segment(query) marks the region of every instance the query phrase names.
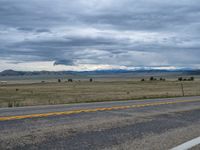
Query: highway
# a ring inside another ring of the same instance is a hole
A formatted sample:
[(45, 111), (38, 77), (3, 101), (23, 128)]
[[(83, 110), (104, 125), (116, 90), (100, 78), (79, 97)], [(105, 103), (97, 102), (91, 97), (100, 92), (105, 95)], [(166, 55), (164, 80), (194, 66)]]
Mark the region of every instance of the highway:
[[(174, 148), (184, 143), (196, 138), (196, 143), (198, 144), (198, 137), (200, 137), (200, 97), (181, 97), (177, 98), (156, 99), (142, 100), (131, 100), (127, 101), (105, 102), (94, 103), (53, 105), (28, 107), (8, 108), (0, 108), (0, 150), (28, 150), (26, 149), (33, 150), (39, 149), (50, 150), (91, 150), (133, 150), (137, 149), (146, 150), (165, 150)], [(199, 145), (194, 145), (193, 150), (199, 149)]]

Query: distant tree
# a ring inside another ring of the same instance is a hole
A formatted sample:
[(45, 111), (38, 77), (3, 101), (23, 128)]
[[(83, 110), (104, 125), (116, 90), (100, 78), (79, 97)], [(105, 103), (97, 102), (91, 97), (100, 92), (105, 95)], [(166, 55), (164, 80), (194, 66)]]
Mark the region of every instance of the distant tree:
[(10, 100), (8, 103), (8, 107), (13, 107), (13, 104)]
[(150, 81), (151, 81), (155, 80), (153, 76), (151, 78), (150, 76)]
[(160, 80), (161, 81), (165, 81), (166, 79), (161, 77)]
[(89, 81), (92, 82), (93, 82), (93, 79), (91, 77)]
[(190, 77), (190, 81), (194, 81), (194, 77)]
[(183, 81), (183, 79), (184, 78), (180, 77), (179, 76), (178, 81)]
[(73, 80), (72, 79), (68, 79), (68, 82), (73, 82)]
[(58, 83), (62, 82), (61, 81), (61, 79), (58, 79)]
[(145, 81), (144, 77), (142, 80), (141, 78), (141, 81)]

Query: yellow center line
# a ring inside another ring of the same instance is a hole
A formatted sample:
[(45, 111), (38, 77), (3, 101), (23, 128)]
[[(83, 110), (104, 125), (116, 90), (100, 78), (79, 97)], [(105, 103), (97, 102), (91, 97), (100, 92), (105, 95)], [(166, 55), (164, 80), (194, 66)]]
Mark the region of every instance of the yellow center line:
[(47, 113), (33, 114), (28, 115), (10, 116), (0, 117), (0, 121), (6, 121), (11, 120), (24, 119), (31, 118), (44, 117), (53, 116), (64, 115), (68, 115), (84, 113), (94, 112), (101, 111), (105, 111), (118, 110), (134, 108), (147, 107), (152, 106), (165, 105), (181, 103), (198, 102), (200, 102), (200, 100), (181, 100), (177, 101), (163, 102), (158, 102), (142, 104), (128, 105), (124, 106), (120, 106), (104, 107), (95, 108), (87, 109), (74, 110), (59, 112), (51, 112)]

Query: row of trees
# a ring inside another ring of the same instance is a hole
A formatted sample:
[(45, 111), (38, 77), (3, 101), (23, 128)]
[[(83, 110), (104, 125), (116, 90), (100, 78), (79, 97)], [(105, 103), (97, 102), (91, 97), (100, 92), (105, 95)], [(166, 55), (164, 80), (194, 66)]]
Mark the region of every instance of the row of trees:
[[(73, 79), (69, 78), (71, 79), (68, 79), (68, 82), (73, 82)], [(63, 81), (60, 79), (58, 79), (58, 83), (61, 83)], [(89, 82), (93, 82), (93, 79), (91, 78), (90, 77)]]
[(179, 76), (178, 81), (194, 81), (194, 77), (186, 78), (180, 77)]
[[(178, 81), (194, 81), (195, 80), (194, 77), (186, 78), (180, 77), (179, 76)], [(161, 77), (158, 79), (152, 76), (149, 78), (149, 81), (158, 81), (158, 80), (162, 81), (166, 81), (166, 79)], [(142, 80), (141, 78), (141, 81), (145, 81), (144, 77)]]
[[(149, 81), (157, 81), (158, 80), (162, 81), (166, 81), (166, 79), (161, 77), (158, 79), (152, 76), (149, 78)], [(145, 81), (144, 77), (142, 80), (141, 78), (141, 81)]]

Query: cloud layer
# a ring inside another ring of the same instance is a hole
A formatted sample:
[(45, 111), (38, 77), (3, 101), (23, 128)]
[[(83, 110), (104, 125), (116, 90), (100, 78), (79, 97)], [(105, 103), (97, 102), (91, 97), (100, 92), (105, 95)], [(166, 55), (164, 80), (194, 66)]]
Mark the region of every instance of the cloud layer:
[[(167, 0), (163, 1), (159, 0), (90, 0), (75, 0), (71, 1), (65, 0), (59, 0), (55, 1), (47, 0), (0, 0), (0, 7), (0, 70), (12, 68), (19, 70), (43, 70), (86, 70), (99, 69), (122, 68), (147, 67), (165, 67), (169, 66), (180, 67), (200, 68), (200, 10), (199, 0), (181, 0), (177, 1), (171, 0)], [(34, 67), (27, 68), (26, 64), (35, 64)]]

